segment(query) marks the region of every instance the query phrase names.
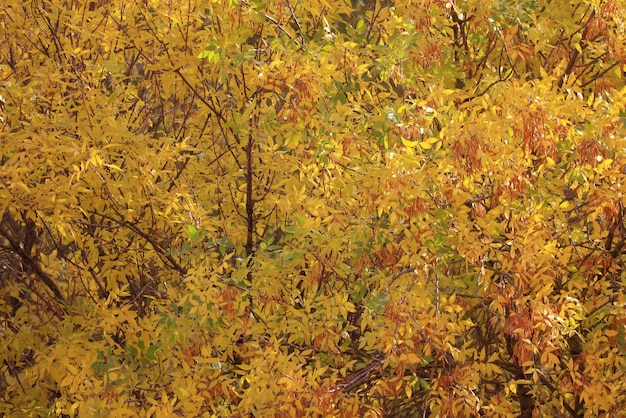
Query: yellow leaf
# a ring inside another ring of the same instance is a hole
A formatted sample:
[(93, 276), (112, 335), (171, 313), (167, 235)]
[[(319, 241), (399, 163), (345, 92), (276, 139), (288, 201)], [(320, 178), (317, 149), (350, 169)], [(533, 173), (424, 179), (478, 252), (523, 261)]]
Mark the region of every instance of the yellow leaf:
[(418, 143), (418, 141), (411, 141), (403, 137), (402, 136), (401, 140), (404, 146), (408, 147), (409, 148), (413, 148), (417, 147)]
[(73, 378), (73, 376), (71, 375), (66, 375), (62, 380), (60, 383), (60, 386), (63, 387), (70, 386), (72, 382)]
[(421, 363), (421, 361), (417, 354), (410, 352), (411, 353), (407, 353), (407, 361), (411, 364), (417, 364)]
[(13, 182), (10, 187), (12, 188), (16, 188), (20, 189), (26, 193), (30, 193), (30, 191), (29, 189), (24, 183), (20, 182)]
[(579, 54), (582, 54), (582, 49), (579, 43), (575, 43), (573, 46)]
[(78, 373), (78, 369), (74, 366), (68, 363), (65, 366), (69, 373), (70, 373), (73, 375), (77, 375)]
[(190, 397), (191, 395), (189, 391), (182, 387), (177, 387), (174, 391), (178, 397), (179, 398), (182, 400), (184, 400)]
[(104, 166), (114, 170), (117, 171), (122, 172), (122, 170), (119, 166), (112, 164), (103, 164)]
[(509, 390), (514, 394), (516, 394), (517, 390), (517, 385), (515, 381), (510, 381), (508, 385)]

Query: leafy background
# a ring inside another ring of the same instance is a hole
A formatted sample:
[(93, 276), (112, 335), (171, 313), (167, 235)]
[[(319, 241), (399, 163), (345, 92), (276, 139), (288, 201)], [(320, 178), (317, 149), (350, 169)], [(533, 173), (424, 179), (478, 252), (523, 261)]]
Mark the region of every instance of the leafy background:
[(624, 124), (625, 4), (622, 0), (566, 1), (236, 1), (9, 0), (0, 7), (0, 215), (0, 412), (6, 416), (588, 416), (620, 416), (626, 408), (624, 258)]

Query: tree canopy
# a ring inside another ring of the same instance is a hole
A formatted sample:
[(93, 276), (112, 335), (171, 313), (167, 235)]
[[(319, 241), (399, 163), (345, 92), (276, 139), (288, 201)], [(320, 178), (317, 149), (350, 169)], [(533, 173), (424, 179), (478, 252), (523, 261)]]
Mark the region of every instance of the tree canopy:
[(6, 416), (213, 416), (218, 417), (391, 416), (614, 417), (626, 410), (626, 295), (625, 250), (626, 114), (626, 3), (621, 0), (351, 0), (274, 1), (232, 0), (7, 0), (0, 7), (0, 412)]

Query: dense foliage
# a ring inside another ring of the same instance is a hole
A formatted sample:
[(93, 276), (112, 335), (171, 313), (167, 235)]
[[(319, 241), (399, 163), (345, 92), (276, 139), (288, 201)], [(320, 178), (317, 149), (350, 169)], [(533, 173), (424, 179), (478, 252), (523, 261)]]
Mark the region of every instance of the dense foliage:
[(0, 409), (6, 416), (410, 416), (620, 416), (626, 408), (625, 197), (621, 189), (626, 179), (625, 133), (626, 5), (622, 0), (409, 1), (99, 0), (6, 0), (0, 7)]

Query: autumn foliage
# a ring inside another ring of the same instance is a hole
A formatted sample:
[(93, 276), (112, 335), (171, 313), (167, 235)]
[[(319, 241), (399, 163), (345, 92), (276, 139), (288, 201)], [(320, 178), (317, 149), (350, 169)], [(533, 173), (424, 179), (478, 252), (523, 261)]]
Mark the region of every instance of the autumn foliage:
[(7, 0), (0, 7), (0, 410), (2, 416), (428, 417), (615, 417), (626, 411), (626, 236), (624, 183), (626, 179), (626, 4), (620, 0), (411, 1), (93, 0)]

